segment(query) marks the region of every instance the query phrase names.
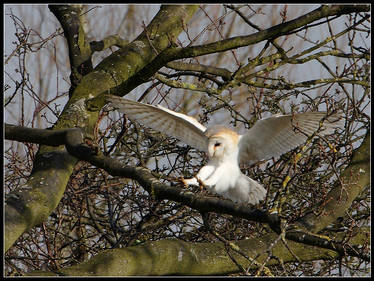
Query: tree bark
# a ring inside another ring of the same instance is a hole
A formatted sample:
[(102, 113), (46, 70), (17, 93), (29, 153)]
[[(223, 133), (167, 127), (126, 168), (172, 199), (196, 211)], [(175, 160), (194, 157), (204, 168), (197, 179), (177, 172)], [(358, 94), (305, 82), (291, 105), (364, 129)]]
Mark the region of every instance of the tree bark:
[[(209, 243), (185, 242), (177, 239), (168, 239), (157, 241), (150, 241), (143, 244), (122, 249), (105, 250), (86, 262), (58, 271), (55, 275), (74, 276), (141, 276), (164, 275), (224, 275), (241, 272), (241, 270), (232, 259), (232, 258), (245, 269), (257, 269), (266, 261), (267, 255), (266, 251), (272, 243), (278, 239), (277, 234), (271, 233), (262, 237), (239, 241), (235, 243), (249, 259), (226, 247), (223, 242)], [(279, 265), (279, 260), (285, 263), (298, 261), (329, 260), (340, 257), (338, 253), (332, 250), (323, 249), (294, 242), (287, 242), (289, 249), (279, 240), (272, 249), (271, 253), (280, 259), (271, 259), (264, 266)], [(350, 241), (355, 244), (363, 244), (370, 230), (365, 227)], [(35, 271), (29, 276), (49, 276), (51, 272)], [(336, 239), (343, 239), (344, 235), (340, 234)], [(251, 261), (256, 258), (256, 262)], [(230, 258), (228, 251), (232, 257)]]

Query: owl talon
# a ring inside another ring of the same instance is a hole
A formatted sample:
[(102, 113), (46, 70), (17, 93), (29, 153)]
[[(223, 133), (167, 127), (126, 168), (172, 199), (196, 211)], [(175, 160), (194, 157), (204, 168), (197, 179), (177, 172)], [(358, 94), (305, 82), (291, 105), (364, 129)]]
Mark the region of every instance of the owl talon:
[(183, 185), (185, 188), (188, 188), (188, 184), (186, 180), (185, 180), (183, 176), (180, 176), (178, 179)]
[(206, 187), (205, 183), (200, 179), (198, 177), (197, 180), (199, 184), (200, 189), (202, 192), (203, 188), (207, 188)]

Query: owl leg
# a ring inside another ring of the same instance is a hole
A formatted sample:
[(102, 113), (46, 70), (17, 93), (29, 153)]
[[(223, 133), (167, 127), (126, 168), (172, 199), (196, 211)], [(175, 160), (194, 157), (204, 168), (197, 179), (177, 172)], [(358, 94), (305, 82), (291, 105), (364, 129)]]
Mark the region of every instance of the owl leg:
[(202, 189), (205, 187), (209, 186), (209, 184), (206, 184), (206, 180), (212, 176), (215, 172), (216, 167), (211, 165), (206, 165), (201, 168), (196, 176), (195, 177), (197, 182), (201, 190)]
[(199, 184), (200, 190), (201, 190), (205, 187), (206, 187), (205, 183), (199, 178), (197, 178), (197, 180)]
[(180, 179), (185, 186), (188, 187), (189, 185), (193, 185), (200, 186), (200, 188), (204, 187), (207, 185), (203, 182), (214, 172), (215, 167), (210, 165), (206, 165), (201, 168), (195, 177), (188, 179), (184, 179), (182, 176)]
[(215, 186), (220, 179), (222, 175), (222, 169), (218, 168), (216, 168), (211, 174), (204, 179), (202, 179), (202, 185), (210, 187)]

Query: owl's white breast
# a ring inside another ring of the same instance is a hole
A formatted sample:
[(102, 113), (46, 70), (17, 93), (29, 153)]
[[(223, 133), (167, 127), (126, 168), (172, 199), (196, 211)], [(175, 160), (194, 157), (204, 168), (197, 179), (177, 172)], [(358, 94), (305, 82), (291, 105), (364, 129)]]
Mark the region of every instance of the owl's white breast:
[(211, 190), (219, 194), (226, 191), (231, 188), (235, 188), (236, 182), (239, 177), (241, 173), (240, 169), (237, 163), (236, 159), (234, 159), (234, 161), (227, 161), (216, 163), (212, 165), (211, 163), (208, 163), (209, 166), (215, 167), (214, 172), (214, 174), (219, 175), (217, 178), (218, 179), (215, 184), (215, 186)]

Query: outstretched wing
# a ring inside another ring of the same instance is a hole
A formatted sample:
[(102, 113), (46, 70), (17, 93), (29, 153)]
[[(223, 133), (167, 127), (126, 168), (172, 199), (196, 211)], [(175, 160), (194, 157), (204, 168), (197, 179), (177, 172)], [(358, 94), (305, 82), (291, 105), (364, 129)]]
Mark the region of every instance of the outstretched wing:
[(304, 143), (310, 135), (317, 131), (320, 126), (320, 122), (324, 120), (323, 124), (318, 135), (325, 135), (333, 133), (335, 128), (342, 125), (341, 118), (338, 114), (332, 115), (325, 120), (326, 112), (307, 112), (305, 113), (299, 113), (292, 115), (277, 115), (257, 121), (253, 127), (249, 129), (247, 133), (240, 136), (239, 145), (239, 162), (251, 164), (261, 160), (279, 156)]
[(110, 102), (110, 105), (126, 115), (130, 120), (136, 121), (145, 126), (163, 133), (167, 135), (178, 139), (195, 148), (203, 151), (207, 151), (207, 138), (204, 134), (206, 128), (195, 119), (193, 117), (180, 113), (175, 112), (159, 105), (155, 106), (137, 102), (111, 95), (106, 95), (106, 100)]

